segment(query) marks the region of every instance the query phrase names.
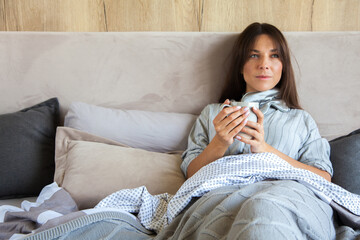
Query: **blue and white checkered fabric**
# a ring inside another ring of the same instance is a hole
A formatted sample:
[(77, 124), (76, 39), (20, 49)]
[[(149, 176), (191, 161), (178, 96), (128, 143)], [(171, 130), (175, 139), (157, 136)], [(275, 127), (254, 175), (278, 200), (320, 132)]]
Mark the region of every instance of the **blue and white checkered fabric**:
[(257, 154), (236, 155), (224, 157), (205, 166), (185, 182), (175, 195), (163, 194), (153, 196), (143, 187), (121, 190), (103, 199), (96, 207), (113, 207), (134, 213), (138, 213), (138, 217), (141, 223), (148, 229), (158, 232), (171, 222), (190, 202), (193, 197), (200, 197), (212, 190), (223, 186), (236, 185), (245, 185), (261, 181), (266, 179), (289, 180), (295, 180), (305, 185), (315, 192), (320, 198), (329, 203), (331, 200), (337, 203), (356, 215), (360, 215), (360, 196), (349, 192), (342, 188), (307, 170), (296, 168), (274, 154), (268, 153), (261, 153)]

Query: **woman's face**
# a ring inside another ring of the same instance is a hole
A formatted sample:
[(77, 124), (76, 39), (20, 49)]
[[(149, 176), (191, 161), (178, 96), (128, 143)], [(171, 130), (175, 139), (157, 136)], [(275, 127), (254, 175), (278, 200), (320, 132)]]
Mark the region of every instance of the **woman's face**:
[(267, 34), (262, 34), (257, 37), (246, 62), (244, 65), (242, 73), (244, 77), (246, 84), (246, 92), (251, 92), (264, 91), (269, 90), (273, 88), (277, 85), (281, 78), (282, 72), (282, 63), (279, 57), (279, 49), (276, 49), (276, 46), (273, 41)]

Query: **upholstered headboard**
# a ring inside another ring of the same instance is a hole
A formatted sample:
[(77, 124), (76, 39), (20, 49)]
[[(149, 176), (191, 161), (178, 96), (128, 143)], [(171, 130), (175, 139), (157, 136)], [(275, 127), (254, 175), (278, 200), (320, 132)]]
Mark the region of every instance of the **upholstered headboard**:
[[(233, 33), (176, 33), (162, 32), (126, 33), (73, 33), (1, 32), (0, 37), (0, 114), (16, 111), (52, 97), (58, 97), (63, 117), (71, 101), (80, 101), (108, 107), (198, 114), (206, 104), (217, 101), (223, 85), (227, 64), (226, 60), (237, 34)], [(298, 89), (302, 105), (317, 121), (322, 135), (329, 139), (348, 133), (360, 127), (360, 109), (358, 104), (360, 85), (360, 32), (285, 32), (294, 57), (293, 64), (297, 77)]]

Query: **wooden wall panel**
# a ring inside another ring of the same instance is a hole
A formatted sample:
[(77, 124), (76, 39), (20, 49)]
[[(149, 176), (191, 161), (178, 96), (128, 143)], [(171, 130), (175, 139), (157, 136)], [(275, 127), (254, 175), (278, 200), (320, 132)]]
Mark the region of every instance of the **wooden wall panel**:
[(198, 0), (150, 0), (104, 0), (106, 7), (106, 12), (108, 31), (199, 31), (198, 16), (198, 10), (199, 4)]
[(105, 18), (104, 13), (103, 0), (21, 0), (5, 0), (5, 10), (7, 30), (10, 31), (96, 31), (106, 31)]
[(240, 32), (249, 24), (256, 21), (261, 22), (267, 22), (275, 25), (284, 31), (360, 31), (360, 0), (0, 0), (0, 31), (77, 31), (81, 32), (124, 31), (169, 31)]
[(4, 0), (5, 4), (5, 17), (6, 27), (7, 31), (45, 31), (44, 25), (45, 15), (45, 6), (42, 1), (36, 0), (26, 0), (10, 1)]
[(4, 3), (5, 3), (4, 1), (6, 0), (0, 0), (0, 31), (6, 31), (6, 27), (5, 14), (5, 7)]
[(46, 29), (50, 29), (46, 31), (84, 31), (97, 32), (106, 31), (106, 25), (103, 0), (60, 0), (62, 1), (54, 0), (45, 0), (44, 2), (46, 5), (47, 13), (47, 18), (51, 19), (51, 21), (47, 21)]
[(236, 0), (227, 0), (225, 5), (223, 0), (204, 0), (203, 5), (204, 13), (203, 17), (201, 31), (230, 31), (241, 32), (248, 24), (255, 22), (265, 22), (273, 24), (283, 31), (311, 31), (311, 16), (312, 0), (304, 0), (300, 1), (292, 0), (287, 1), (273, 0), (244, 0), (240, 1)]
[(330, 0), (316, 0), (314, 1), (313, 16), (313, 31), (360, 31), (360, 0), (344, 0), (340, 1)]

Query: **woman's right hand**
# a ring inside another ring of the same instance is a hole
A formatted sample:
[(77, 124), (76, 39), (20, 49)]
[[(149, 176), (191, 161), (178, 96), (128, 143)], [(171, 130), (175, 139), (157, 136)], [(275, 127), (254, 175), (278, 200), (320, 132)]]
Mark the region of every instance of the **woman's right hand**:
[[(249, 113), (249, 109), (236, 107), (227, 107), (220, 111), (218, 115), (214, 118), (213, 122), (216, 132), (215, 136), (203, 151), (194, 159), (190, 163), (187, 169), (187, 177), (189, 178), (194, 174), (202, 167), (224, 156), (224, 154), (228, 148), (234, 141), (235, 136), (243, 129), (247, 122), (247, 117)], [(230, 100), (226, 100), (223, 104), (230, 104)]]
[[(214, 118), (213, 123), (215, 128), (216, 134), (213, 140), (214, 140), (221, 144), (225, 147), (229, 147), (233, 143), (236, 136), (243, 128), (247, 122), (247, 118), (250, 112), (249, 108), (245, 107), (241, 108), (237, 106), (233, 106), (231, 107), (227, 107), (220, 111), (218, 115)], [(223, 104), (230, 104), (230, 101), (227, 99)]]

